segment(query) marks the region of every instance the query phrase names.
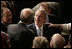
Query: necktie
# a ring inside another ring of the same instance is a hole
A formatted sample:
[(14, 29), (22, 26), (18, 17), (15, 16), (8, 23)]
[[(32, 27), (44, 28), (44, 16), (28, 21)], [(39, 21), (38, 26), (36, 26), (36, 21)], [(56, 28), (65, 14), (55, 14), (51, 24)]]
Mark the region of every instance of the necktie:
[(38, 36), (41, 36), (41, 30), (39, 28), (38, 32)]

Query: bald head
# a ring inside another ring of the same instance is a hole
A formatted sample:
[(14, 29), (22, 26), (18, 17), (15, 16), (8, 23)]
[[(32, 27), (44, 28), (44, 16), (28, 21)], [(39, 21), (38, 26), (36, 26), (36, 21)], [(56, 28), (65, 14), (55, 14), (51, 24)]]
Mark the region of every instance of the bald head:
[(53, 45), (53, 48), (63, 48), (65, 41), (65, 39), (59, 34), (54, 34), (52, 37), (50, 44), (51, 48)]
[(33, 17), (34, 13), (33, 13), (32, 9), (28, 8), (26, 8), (22, 10), (20, 14), (20, 20), (25, 23), (30, 22), (28, 21), (33, 19)]

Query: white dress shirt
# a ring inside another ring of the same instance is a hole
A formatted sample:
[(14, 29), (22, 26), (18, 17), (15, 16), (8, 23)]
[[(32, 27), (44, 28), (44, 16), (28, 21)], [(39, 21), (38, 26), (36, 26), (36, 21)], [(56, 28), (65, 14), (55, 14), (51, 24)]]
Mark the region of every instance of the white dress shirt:
[(42, 31), (42, 27), (39, 28), (35, 23), (37, 34), (39, 36), (41, 36)]

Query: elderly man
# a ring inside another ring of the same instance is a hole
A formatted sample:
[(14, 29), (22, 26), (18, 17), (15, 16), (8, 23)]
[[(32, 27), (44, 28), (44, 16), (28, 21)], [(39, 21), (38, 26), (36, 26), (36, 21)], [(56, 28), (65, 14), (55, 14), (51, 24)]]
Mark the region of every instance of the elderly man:
[(11, 11), (7, 8), (5, 7), (1, 7), (1, 31), (6, 32), (7, 32), (7, 26), (12, 23), (12, 15)]
[(33, 12), (30, 8), (26, 8), (22, 10), (20, 14), (20, 22), (17, 24), (13, 24), (8, 26), (8, 33), (10, 38), (10, 42), (12, 46), (12, 48), (31, 48), (32, 46), (32, 42), (34, 38), (34, 34), (32, 30), (31, 32), (31, 30), (27, 28), (26, 23), (27, 25), (30, 21), (32, 17), (31, 17), (33, 13)]
[[(24, 23), (27, 25), (30, 24), (33, 19), (34, 12), (30, 9), (28, 8), (24, 9), (23, 9), (20, 15), (21, 20), (25, 22)], [(24, 20), (23, 18), (24, 15)]]
[(33, 48), (49, 48), (49, 43), (47, 39), (45, 38), (47, 37), (40, 36), (39, 37), (35, 37), (35, 39), (33, 41)]
[(35, 14), (34, 19), (34, 23), (33, 23), (29, 25), (28, 24), (28, 28), (32, 29), (36, 35), (37, 36), (41, 36), (42, 31), (43, 33), (42, 29), (43, 23), (45, 23), (47, 18), (47, 14), (48, 15), (45, 10), (41, 9), (38, 9)]
[(51, 41), (50, 42), (50, 47), (53, 48), (63, 48), (65, 43), (65, 41), (64, 37), (63, 37), (59, 34), (54, 34), (52, 37)]

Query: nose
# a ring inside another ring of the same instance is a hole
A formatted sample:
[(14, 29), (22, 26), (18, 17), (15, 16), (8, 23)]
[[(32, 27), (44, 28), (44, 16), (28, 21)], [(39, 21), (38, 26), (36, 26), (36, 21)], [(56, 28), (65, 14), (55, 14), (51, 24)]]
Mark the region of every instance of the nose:
[(35, 20), (39, 19), (38, 18), (38, 16), (35, 16)]

